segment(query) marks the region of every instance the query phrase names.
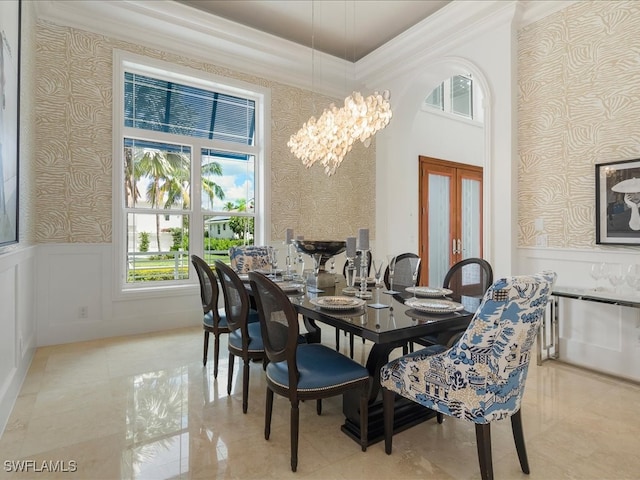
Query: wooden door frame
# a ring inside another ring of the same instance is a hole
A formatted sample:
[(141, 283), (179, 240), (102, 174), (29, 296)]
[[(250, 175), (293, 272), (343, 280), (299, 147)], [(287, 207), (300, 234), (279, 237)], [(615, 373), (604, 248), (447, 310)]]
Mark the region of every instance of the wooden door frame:
[[(482, 255), (483, 249), (484, 228), (483, 193), (483, 167), (419, 155), (419, 175), (418, 176), (419, 186), (419, 197), (418, 254), (421, 258), (421, 273), (429, 271), (427, 250), (429, 234), (427, 217), (428, 209), (428, 189), (424, 177), (424, 172), (427, 167), (429, 171), (437, 171), (452, 178), (450, 193), (450, 203), (454, 205), (456, 211), (460, 209), (457, 204), (459, 196), (457, 190), (457, 185), (461, 171), (472, 172), (467, 178), (479, 178), (481, 187), (480, 198), (481, 203), (480, 207), (481, 221), (480, 225), (481, 233), (480, 246)], [(450, 231), (449, 246), (461, 228), (461, 215), (450, 215)], [(449, 264), (455, 263), (452, 258), (450, 252)], [(421, 274), (421, 279), (427, 279), (426, 275)]]

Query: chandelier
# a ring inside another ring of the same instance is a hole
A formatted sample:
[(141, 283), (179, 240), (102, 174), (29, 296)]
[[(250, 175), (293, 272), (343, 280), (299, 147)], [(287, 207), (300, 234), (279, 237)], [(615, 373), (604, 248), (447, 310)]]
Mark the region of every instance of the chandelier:
[(354, 92), (344, 99), (344, 107), (338, 108), (333, 104), (320, 115), (317, 120), (314, 115), (304, 124), (300, 130), (291, 136), (287, 145), (308, 169), (317, 162), (324, 166), (325, 173), (329, 176), (333, 175), (343, 160), (345, 156), (352, 148), (355, 141), (360, 140), (367, 148), (374, 134), (385, 127), (390, 121), (392, 114), (389, 102), (389, 92), (385, 90), (382, 94), (376, 92), (364, 98), (360, 92)]
[[(381, 94), (377, 91), (365, 98), (360, 92), (354, 92), (345, 98), (343, 107), (339, 108), (332, 104), (316, 119), (315, 115), (310, 117), (296, 133), (291, 136), (287, 144), (293, 154), (301, 160), (304, 166), (310, 168), (315, 162), (320, 162), (328, 176), (333, 175), (343, 160), (346, 154), (352, 150), (355, 141), (360, 140), (367, 148), (370, 144), (371, 137), (378, 131), (386, 127), (391, 118), (392, 114), (389, 102), (389, 91), (385, 91)], [(313, 83), (315, 66), (314, 57), (315, 50), (314, 39), (314, 8), (312, 0), (312, 15), (311, 19), (312, 27), (311, 47), (312, 59), (312, 81)], [(345, 17), (345, 37), (346, 35), (346, 15)], [(355, 2), (353, 16), (355, 20)]]

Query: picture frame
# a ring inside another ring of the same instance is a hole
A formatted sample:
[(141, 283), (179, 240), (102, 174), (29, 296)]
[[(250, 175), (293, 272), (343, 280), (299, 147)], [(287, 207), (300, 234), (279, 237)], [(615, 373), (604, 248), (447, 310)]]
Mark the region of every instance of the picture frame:
[(19, 172), (19, 111), (20, 79), (21, 0), (0, 1), (0, 248), (18, 242), (19, 234), (18, 204)]
[(606, 163), (596, 164), (595, 168), (596, 208), (596, 244), (629, 245), (640, 245), (640, 159), (626, 160)]

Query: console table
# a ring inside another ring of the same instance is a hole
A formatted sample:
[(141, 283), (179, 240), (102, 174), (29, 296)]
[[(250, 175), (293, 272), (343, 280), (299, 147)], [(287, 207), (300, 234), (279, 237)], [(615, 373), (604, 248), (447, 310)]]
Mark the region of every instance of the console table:
[(538, 344), (537, 361), (539, 366), (543, 360), (550, 359), (558, 359), (560, 351), (559, 348), (559, 306), (560, 298), (566, 298), (636, 308), (640, 308), (640, 296), (633, 296), (622, 294), (617, 294), (611, 291), (592, 289), (586, 289), (566, 287), (555, 287), (551, 294), (550, 309), (550, 313), (549, 317), (545, 316), (540, 326), (537, 339)]

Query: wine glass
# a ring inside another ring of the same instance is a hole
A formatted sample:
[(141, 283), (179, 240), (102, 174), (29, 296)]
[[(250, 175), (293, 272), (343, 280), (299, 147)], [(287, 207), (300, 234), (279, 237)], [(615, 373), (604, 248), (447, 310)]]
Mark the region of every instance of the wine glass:
[(269, 252), (269, 258), (271, 266), (271, 275), (272, 279), (276, 280), (276, 275), (278, 260), (278, 249), (274, 248), (275, 247), (270, 247)]
[(381, 288), (382, 286), (382, 276), (383, 272), (382, 268), (384, 265), (384, 260), (376, 259), (372, 260), (372, 265), (374, 272), (375, 284), (376, 288)]
[(413, 295), (413, 299), (415, 300), (417, 299), (416, 294), (416, 289), (417, 279), (419, 274), (420, 268), (421, 258), (410, 258), (409, 260), (411, 269), (412, 277)]
[(615, 293), (619, 293), (620, 285), (625, 281), (625, 277), (623, 273), (622, 265), (618, 263), (607, 265), (607, 277), (613, 288)]
[(330, 268), (329, 272), (332, 274), (334, 274), (336, 273), (335, 264), (336, 260), (334, 255), (333, 257), (330, 258)]
[(315, 253), (312, 255), (314, 262), (314, 274), (316, 287), (317, 287), (320, 268), (321, 265), (322, 255), (321, 253)]
[(396, 261), (396, 256), (394, 255), (387, 255), (388, 268), (389, 272), (389, 293), (393, 293), (393, 287), (394, 273)]
[(596, 290), (598, 290), (598, 281), (605, 276), (605, 264), (601, 262), (602, 263), (595, 263), (591, 264), (590, 272), (590, 276), (594, 279), (596, 284), (595, 289)]
[(640, 264), (630, 264), (627, 269), (627, 273), (625, 277), (627, 284), (634, 290), (640, 290)]

